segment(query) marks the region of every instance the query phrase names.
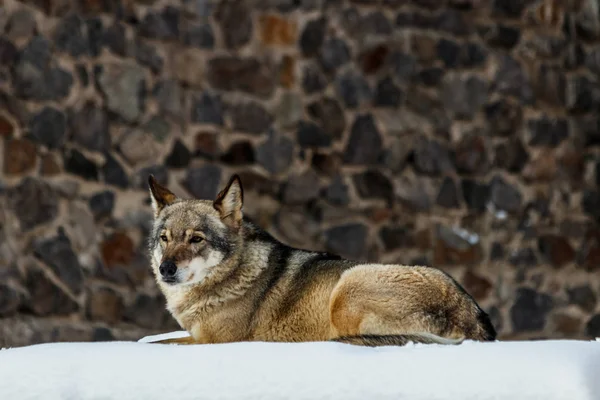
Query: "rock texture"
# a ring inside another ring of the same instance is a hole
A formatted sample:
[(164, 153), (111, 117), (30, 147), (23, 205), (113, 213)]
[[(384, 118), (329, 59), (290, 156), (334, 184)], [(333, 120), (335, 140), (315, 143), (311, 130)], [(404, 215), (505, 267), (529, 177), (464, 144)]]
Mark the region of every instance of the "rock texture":
[(501, 338), (586, 337), (600, 334), (600, 116), (600, 20), (596, 1), (577, 1), (291, 1), (60, 1), (4, 0), (0, 18), (0, 346), (16, 346), (47, 341), (136, 339), (143, 335), (177, 328), (149, 271), (146, 246), (151, 218), (146, 180), (150, 172), (180, 196), (212, 197), (234, 172), (241, 174), (247, 194), (246, 212), (277, 237), (294, 246), (331, 251), (359, 260), (431, 265), (457, 278), (491, 315)]

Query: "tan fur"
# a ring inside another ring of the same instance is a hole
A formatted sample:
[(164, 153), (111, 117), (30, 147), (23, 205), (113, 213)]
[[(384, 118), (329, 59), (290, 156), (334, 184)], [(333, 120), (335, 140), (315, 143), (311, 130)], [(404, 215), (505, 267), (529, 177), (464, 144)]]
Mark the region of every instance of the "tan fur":
[[(333, 340), (352, 344), (373, 345), (404, 344), (408, 341), (455, 344), (464, 339), (494, 340), (495, 332), (487, 316), (467, 293), (449, 276), (433, 267), (369, 264), (340, 259), (335, 256), (290, 248), (278, 242), (252, 223), (242, 219), (243, 192), (239, 178), (233, 177), (214, 201), (177, 199), (166, 189), (150, 178), (150, 186), (156, 213), (154, 236), (167, 235), (167, 242), (151, 238), (152, 263), (158, 285), (166, 297), (168, 310), (193, 339), (165, 341), (169, 343), (221, 343), (239, 341), (280, 341), (289, 342)], [(176, 260), (179, 275), (177, 283), (165, 283), (158, 268), (166, 260)], [(190, 243), (192, 235), (202, 235), (202, 243)], [(203, 267), (192, 275), (191, 265)], [(202, 280), (194, 281), (196, 274), (202, 274)]]

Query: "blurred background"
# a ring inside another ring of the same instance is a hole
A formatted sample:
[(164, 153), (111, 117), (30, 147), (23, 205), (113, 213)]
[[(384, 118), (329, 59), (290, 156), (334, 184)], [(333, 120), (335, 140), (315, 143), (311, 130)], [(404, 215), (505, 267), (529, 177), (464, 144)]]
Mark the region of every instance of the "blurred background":
[(284, 243), (304, 248), (331, 251), (352, 259), (429, 265), (445, 270), (461, 283), (491, 316), (501, 339), (600, 337), (599, 277), (600, 257), (600, 114), (600, 17), (598, 1), (516, 0), (53, 0), (3, 1), (0, 15), (0, 347), (55, 341), (136, 340), (145, 335), (180, 329), (167, 312), (149, 269), (146, 240), (152, 217), (146, 183), (149, 172), (181, 197), (212, 198), (233, 172), (242, 175), (246, 213)]

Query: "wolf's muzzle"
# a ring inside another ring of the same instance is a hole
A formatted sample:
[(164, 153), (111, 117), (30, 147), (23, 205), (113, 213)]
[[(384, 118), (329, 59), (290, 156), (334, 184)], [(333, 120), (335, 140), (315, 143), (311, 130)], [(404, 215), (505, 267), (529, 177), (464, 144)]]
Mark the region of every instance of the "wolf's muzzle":
[(159, 271), (164, 281), (169, 282), (173, 282), (177, 271), (177, 267), (175, 263), (174, 262), (170, 260), (165, 260), (167, 261), (162, 262), (160, 266), (159, 267)]

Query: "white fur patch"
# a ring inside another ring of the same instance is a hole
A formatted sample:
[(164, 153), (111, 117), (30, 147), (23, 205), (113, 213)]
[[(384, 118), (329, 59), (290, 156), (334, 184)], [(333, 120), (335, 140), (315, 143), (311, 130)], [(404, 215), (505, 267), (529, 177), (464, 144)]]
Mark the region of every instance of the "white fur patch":
[(156, 264), (156, 265), (160, 265), (162, 258), (162, 250), (159, 245), (154, 249), (153, 254), (154, 260)]
[(191, 260), (187, 267), (187, 276), (182, 283), (187, 284), (192, 284), (200, 282), (207, 276), (212, 268), (216, 266), (222, 261), (223, 257), (221, 253), (216, 251), (212, 251), (207, 259), (201, 257), (197, 257)]

